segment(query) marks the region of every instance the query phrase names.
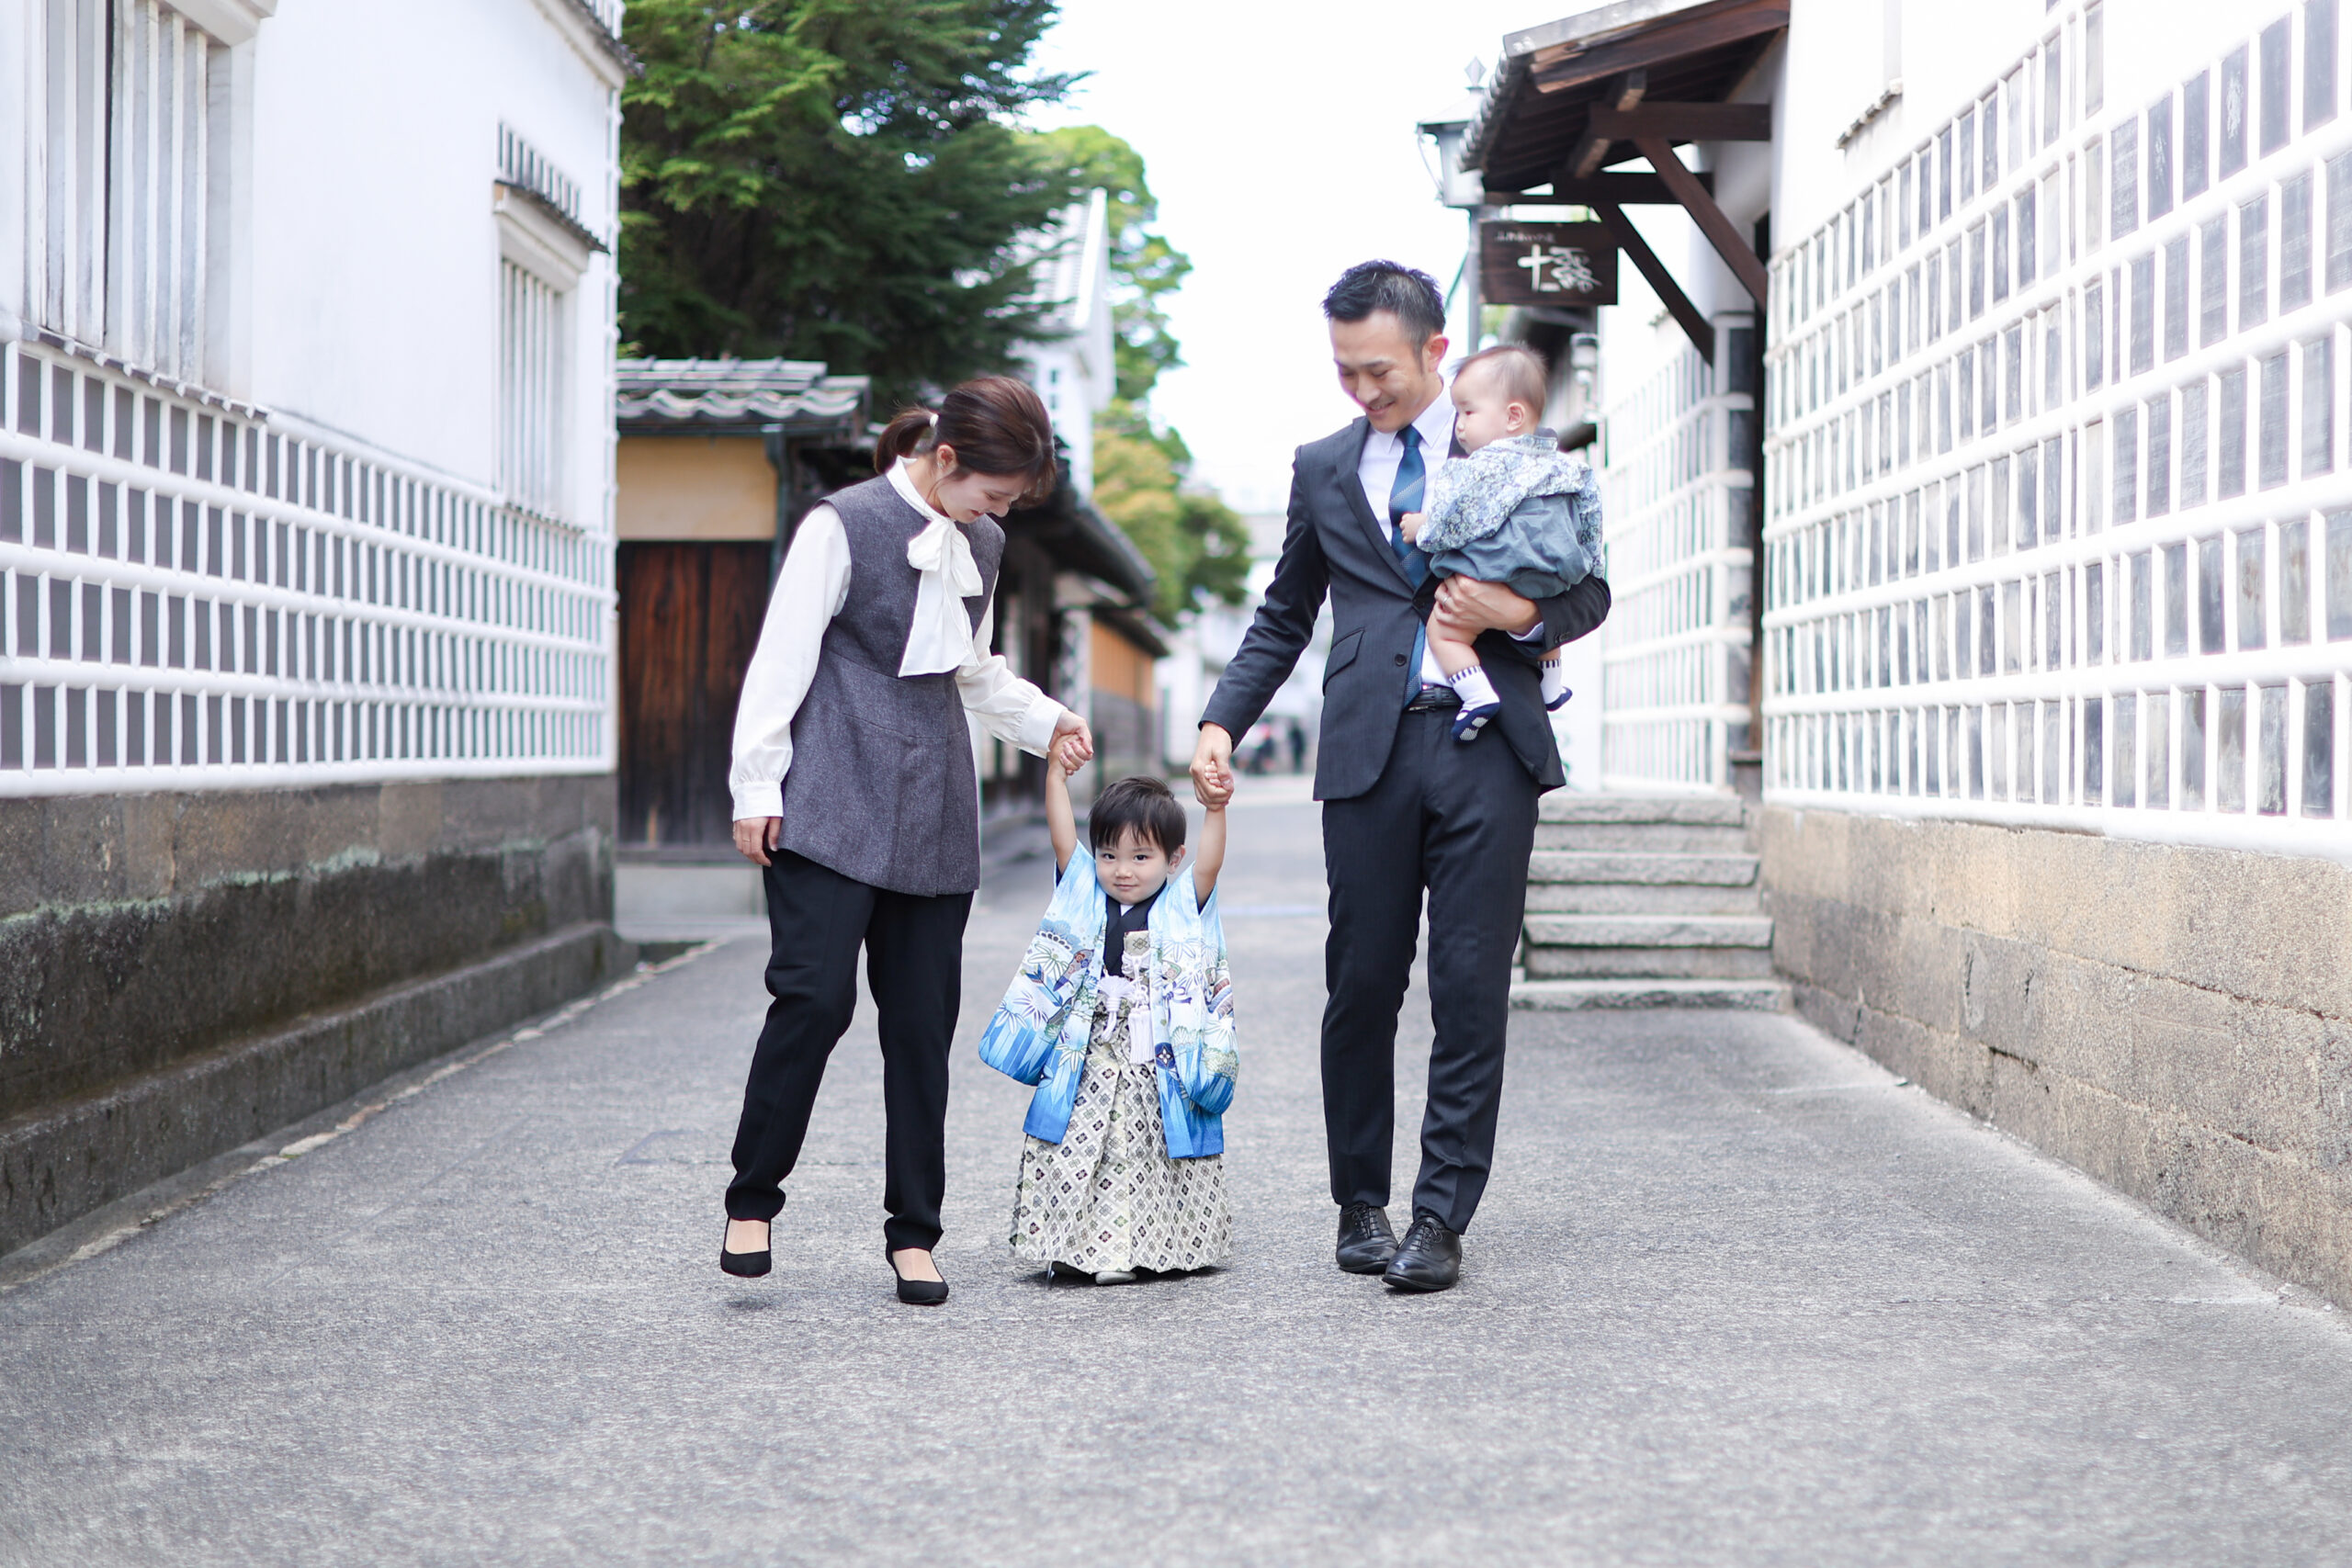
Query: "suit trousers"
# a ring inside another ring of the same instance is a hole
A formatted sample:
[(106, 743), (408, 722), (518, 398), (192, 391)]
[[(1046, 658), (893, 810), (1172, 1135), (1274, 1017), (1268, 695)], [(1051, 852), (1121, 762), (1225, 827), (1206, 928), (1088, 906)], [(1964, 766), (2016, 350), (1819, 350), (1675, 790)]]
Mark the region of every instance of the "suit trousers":
[(948, 1055), (959, 1008), (963, 936), (973, 895), (918, 896), (876, 888), (788, 851), (776, 852), (763, 876), (773, 944), (764, 981), (773, 998), (752, 1063), (732, 1155), (735, 1177), (725, 1193), (729, 1218), (772, 1220), (785, 1205), (782, 1183), (796, 1166), (829, 1054), (851, 1023), (856, 998), (856, 960), (861, 944), (866, 954), (868, 985), (876, 1001), (886, 1114), (886, 1235), (891, 1248), (933, 1248), (941, 1237), (940, 1213), (944, 1189), (944, 1128), (949, 1085)]
[(1539, 790), (1525, 767), (1492, 725), (1468, 744), (1453, 739), (1451, 711), (1404, 714), (1386, 766), (1368, 794), (1325, 803), (1323, 818), (1330, 916), (1321, 1066), (1333, 1199), (1338, 1202), (1389, 1203), (1395, 1109), (1395, 1044), (1426, 890), (1430, 932), (1428, 980), (1434, 1032), (1413, 1208), (1457, 1232), (1467, 1231), (1491, 1169), (1502, 1082), (1511, 970), (1521, 933)]

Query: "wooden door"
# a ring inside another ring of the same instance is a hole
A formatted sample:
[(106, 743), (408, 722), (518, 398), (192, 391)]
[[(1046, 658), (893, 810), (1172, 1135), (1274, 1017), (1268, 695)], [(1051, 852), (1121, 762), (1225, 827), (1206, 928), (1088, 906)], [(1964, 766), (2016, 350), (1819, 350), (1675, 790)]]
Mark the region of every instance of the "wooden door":
[(619, 547), (620, 683), (619, 840), (623, 845), (685, 849), (730, 843), (732, 809), (729, 785), (732, 728), (745, 670), (754, 649), (769, 598), (770, 547), (764, 543), (622, 543)]

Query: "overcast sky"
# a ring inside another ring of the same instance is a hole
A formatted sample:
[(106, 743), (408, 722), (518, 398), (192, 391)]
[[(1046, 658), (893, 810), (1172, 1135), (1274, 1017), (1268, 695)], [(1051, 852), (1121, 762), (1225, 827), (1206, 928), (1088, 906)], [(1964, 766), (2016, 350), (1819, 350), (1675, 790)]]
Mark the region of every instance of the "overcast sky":
[(1062, 19), (1040, 53), (1044, 69), (1092, 73), (1064, 106), (1037, 117), (1037, 124), (1095, 123), (1128, 140), (1144, 156), (1166, 236), (1195, 264), (1170, 312), (1188, 365), (1159, 382), (1154, 408), (1193, 447), (1197, 475), (1243, 511), (1279, 510), (1286, 494), (1292, 449), (1344, 423), (1355, 412), (1335, 383), (1317, 300), (1346, 265), (1378, 254), (1427, 269), (1446, 288), (1462, 262), (1466, 217), (1439, 206), (1415, 123), (1459, 114), (1468, 105), (1463, 67), (1475, 56), (1493, 64), (1503, 34), (1585, 8), (1589, 0), (1310, 3), (1306, 0), (1202, 0), (1182, 6), (1143, 6), (1127, 0), (1063, 0)]

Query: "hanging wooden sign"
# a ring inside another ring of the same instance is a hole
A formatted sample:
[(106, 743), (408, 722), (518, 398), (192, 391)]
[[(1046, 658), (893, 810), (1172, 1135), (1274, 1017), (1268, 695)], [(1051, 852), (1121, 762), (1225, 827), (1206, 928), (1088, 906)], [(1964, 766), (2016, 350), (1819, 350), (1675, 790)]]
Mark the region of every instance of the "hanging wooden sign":
[(1609, 230), (1602, 223), (1536, 222), (1494, 220), (1480, 224), (1480, 275), (1482, 298), (1489, 304), (1609, 306), (1617, 302), (1617, 249)]

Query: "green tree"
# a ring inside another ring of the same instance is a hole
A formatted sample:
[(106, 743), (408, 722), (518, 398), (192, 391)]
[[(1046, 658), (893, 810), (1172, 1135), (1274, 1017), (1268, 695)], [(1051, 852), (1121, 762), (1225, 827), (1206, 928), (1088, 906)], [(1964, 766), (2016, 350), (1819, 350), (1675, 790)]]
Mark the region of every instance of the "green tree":
[(1212, 491), (1186, 485), (1191, 458), (1180, 436), (1171, 430), (1156, 430), (1133, 404), (1118, 403), (1096, 424), (1094, 505), (1125, 531), (1153, 565), (1158, 581), (1154, 614), (1171, 626), (1199, 607), (1205, 598), (1238, 604), (1244, 597), (1250, 564), (1250, 538), (1240, 517)]
[(1082, 188), (1065, 160), (1007, 123), (1023, 111), (1062, 97), (1072, 78), (1035, 73), (1029, 57), (1057, 12), (1048, 0), (631, 0), (625, 39), (645, 67), (623, 95), (622, 335), (637, 351), (656, 355), (780, 355), (828, 361), (837, 371), (874, 375), (882, 401), (1007, 364), (1012, 344), (1041, 330), (1029, 272), (1012, 242), (1043, 226)]

